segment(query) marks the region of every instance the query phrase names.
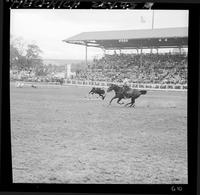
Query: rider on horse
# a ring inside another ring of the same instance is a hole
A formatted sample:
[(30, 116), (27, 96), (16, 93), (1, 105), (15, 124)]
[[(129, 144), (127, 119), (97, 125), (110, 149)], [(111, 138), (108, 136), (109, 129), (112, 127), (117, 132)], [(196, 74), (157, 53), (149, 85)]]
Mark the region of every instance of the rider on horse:
[(123, 92), (125, 97), (126, 93), (130, 88), (128, 84), (129, 84), (129, 81), (126, 77), (123, 81)]

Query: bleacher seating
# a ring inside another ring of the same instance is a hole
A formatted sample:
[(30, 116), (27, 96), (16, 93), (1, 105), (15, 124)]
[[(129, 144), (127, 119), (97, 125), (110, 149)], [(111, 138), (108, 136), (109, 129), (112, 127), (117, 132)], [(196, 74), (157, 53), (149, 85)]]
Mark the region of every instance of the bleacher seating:
[(76, 78), (80, 80), (86, 80), (101, 81), (114, 82), (112, 81), (121, 82), (124, 78), (128, 78), (130, 82), (135, 83), (157, 83), (164, 84), (162, 83), (171, 84), (187, 84), (187, 56), (180, 54), (122, 54), (118, 55), (117, 53), (113, 55), (106, 55), (102, 58), (98, 60), (94, 60), (92, 66), (86, 70), (82, 71), (78, 73)]

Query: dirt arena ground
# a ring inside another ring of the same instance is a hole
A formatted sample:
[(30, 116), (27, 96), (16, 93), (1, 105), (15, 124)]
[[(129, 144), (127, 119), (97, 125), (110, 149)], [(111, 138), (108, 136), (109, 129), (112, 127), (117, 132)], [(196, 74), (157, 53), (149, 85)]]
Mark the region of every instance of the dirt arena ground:
[[(136, 108), (127, 108), (122, 105), (118, 105), (115, 100), (110, 107), (108, 103), (114, 93), (112, 92), (107, 95), (104, 101), (95, 98), (89, 99), (87, 94), (91, 88), (85, 87), (66, 86), (49, 88), (45, 87), (36, 89), (31, 87), (17, 88), (11, 84), (11, 127), (13, 170), (13, 180), (17, 183), (23, 182), (28, 183), (108, 183), (157, 184), (185, 184), (188, 182), (187, 175), (187, 92), (182, 92), (150, 91), (145, 95), (136, 100)], [(124, 100), (125, 103), (131, 100)]]

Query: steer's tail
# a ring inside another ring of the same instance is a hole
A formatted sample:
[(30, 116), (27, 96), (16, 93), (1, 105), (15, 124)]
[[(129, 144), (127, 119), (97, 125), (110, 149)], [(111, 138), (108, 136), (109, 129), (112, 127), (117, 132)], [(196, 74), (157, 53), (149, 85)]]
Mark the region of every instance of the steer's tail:
[(147, 91), (145, 90), (140, 90), (140, 93), (143, 95), (147, 93)]

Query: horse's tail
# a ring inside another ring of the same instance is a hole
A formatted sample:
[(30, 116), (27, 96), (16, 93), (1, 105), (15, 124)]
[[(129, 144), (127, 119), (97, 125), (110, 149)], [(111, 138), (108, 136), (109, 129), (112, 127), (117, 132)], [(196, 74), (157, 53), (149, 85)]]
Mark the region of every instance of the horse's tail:
[(140, 93), (143, 95), (147, 93), (147, 91), (145, 90), (140, 90)]

